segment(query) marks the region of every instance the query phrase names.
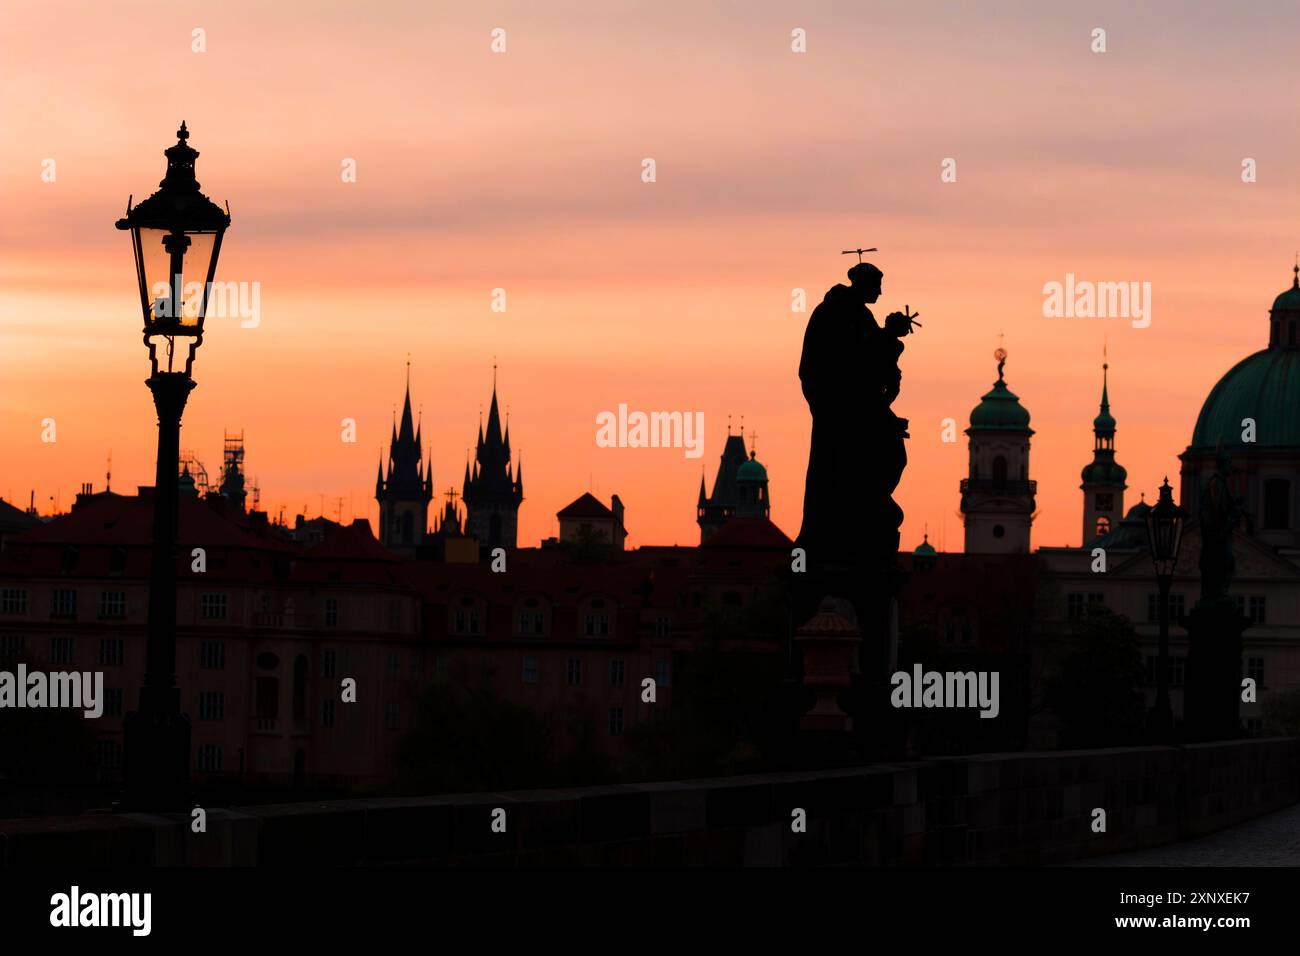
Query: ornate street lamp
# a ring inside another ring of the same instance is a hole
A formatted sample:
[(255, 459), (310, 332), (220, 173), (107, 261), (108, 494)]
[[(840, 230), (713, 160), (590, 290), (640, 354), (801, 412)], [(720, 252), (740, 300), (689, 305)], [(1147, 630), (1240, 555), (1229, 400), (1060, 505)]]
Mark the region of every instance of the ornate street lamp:
[(1173, 720), (1168, 693), (1169, 660), (1168, 655), (1169, 627), (1169, 596), (1180, 546), (1184, 512), (1172, 499), (1172, 489), (1166, 477), (1160, 489), (1157, 504), (1148, 510), (1146, 518), (1148, 545), (1153, 562), (1159, 588), (1159, 638), (1157, 668), (1157, 695), (1153, 714), (1153, 727), (1159, 740), (1168, 740), (1172, 732)]
[[(123, 810), (185, 810), (189, 806), (190, 722), (182, 712), (176, 680), (176, 600), (175, 555), (177, 527), (179, 428), (188, 393), (196, 386), (191, 375), (196, 350), (200, 346), (209, 294), (229, 214), (201, 193), (195, 174), (196, 151), (187, 144), (189, 133), (182, 122), (176, 144), (165, 150), (168, 170), (157, 191), (138, 205), (128, 204), (126, 215), (115, 226), (131, 233), (144, 325), (144, 341), (150, 355), (151, 375), (148, 381), (158, 415), (159, 436), (154, 495), (154, 518), (145, 676), (137, 711), (126, 714), (125, 728)], [(163, 363), (157, 351), (164, 348)]]

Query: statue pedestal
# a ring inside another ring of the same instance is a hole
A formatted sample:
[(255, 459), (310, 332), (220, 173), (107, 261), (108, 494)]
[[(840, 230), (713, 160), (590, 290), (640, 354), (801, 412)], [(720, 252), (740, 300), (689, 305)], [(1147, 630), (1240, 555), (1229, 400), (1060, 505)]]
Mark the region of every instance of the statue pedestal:
[(1184, 731), (1189, 741), (1208, 741), (1234, 738), (1241, 734), (1239, 713), (1242, 689), (1242, 633), (1250, 624), (1250, 619), (1240, 615), (1233, 600), (1224, 598), (1215, 600), (1200, 599), (1182, 622), (1189, 634), (1189, 647), (1185, 673), (1184, 698)]
[(846, 600), (828, 597), (823, 600), (817, 613), (796, 632), (795, 639), (801, 648), (803, 663), (803, 682), (816, 696), (814, 707), (800, 718), (800, 730), (845, 732), (853, 729), (852, 719), (839, 707), (838, 696), (851, 686), (861, 639), (852, 605)]

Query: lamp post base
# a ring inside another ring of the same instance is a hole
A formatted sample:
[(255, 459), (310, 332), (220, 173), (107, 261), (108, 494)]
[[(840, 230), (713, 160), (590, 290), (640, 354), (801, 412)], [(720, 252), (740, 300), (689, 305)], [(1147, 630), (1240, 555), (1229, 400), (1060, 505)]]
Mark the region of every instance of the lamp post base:
[(189, 776), (191, 725), (189, 716), (172, 710), (159, 710), (151, 708), (127, 713), (124, 722), (124, 790), (116, 809), (128, 812), (186, 812), (192, 807)]
[(1250, 626), (1250, 620), (1239, 613), (1231, 599), (1201, 599), (1186, 617), (1185, 626), (1189, 634), (1184, 713), (1189, 739), (1196, 742), (1231, 739), (1240, 735), (1242, 632)]

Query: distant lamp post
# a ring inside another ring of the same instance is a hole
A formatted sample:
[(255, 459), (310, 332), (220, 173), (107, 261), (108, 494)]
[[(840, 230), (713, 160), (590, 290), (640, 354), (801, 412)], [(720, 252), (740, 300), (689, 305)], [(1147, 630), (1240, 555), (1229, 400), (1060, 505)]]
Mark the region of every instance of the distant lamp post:
[(1159, 637), (1157, 667), (1157, 694), (1153, 714), (1153, 726), (1158, 739), (1167, 740), (1172, 733), (1173, 720), (1168, 691), (1169, 663), (1169, 596), (1180, 546), (1184, 512), (1173, 500), (1171, 487), (1166, 477), (1160, 490), (1157, 504), (1148, 511), (1146, 518), (1148, 545), (1153, 562), (1159, 588), (1159, 603), (1158, 607)]
[(165, 150), (168, 168), (158, 190), (138, 205), (128, 204), (126, 215), (115, 226), (131, 234), (151, 375), (147, 381), (158, 415), (159, 434), (154, 495), (154, 515), (145, 676), (137, 710), (127, 714), (125, 723), (123, 810), (186, 810), (189, 805), (190, 725), (188, 716), (181, 713), (179, 689), (176, 685), (176, 586), (175, 571), (178, 506), (179, 428), (188, 393), (196, 386), (191, 374), (196, 351), (201, 344), (205, 315), (224, 233), (230, 222), (230, 214), (202, 194), (194, 175), (197, 152), (187, 144), (189, 133), (182, 122), (176, 144)]

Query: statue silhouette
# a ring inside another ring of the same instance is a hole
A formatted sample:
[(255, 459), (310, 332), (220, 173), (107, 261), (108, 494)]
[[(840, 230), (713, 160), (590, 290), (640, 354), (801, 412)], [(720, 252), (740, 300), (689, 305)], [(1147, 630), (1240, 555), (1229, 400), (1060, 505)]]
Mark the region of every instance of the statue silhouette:
[(901, 339), (911, 331), (913, 317), (897, 312), (889, 314), (882, 329), (867, 306), (881, 295), (883, 273), (870, 263), (859, 263), (848, 270), (849, 286), (839, 284), (830, 289), (809, 318), (798, 375), (814, 421), (805, 490), (803, 523), (796, 544), (805, 551), (810, 579), (833, 589), (824, 593), (845, 593), (832, 579), (894, 567), (903, 512), (891, 498), (906, 464), (907, 421), (896, 416), (890, 408), (902, 385), (898, 361), (904, 347)]
[(1216, 458), (1216, 470), (1207, 481), (1202, 494), (1198, 514), (1201, 530), (1201, 551), (1199, 563), (1202, 599), (1208, 601), (1221, 601), (1227, 599), (1229, 587), (1235, 574), (1235, 561), (1232, 544), (1232, 535), (1242, 517), (1241, 503), (1231, 490), (1228, 481), (1231, 466), (1229, 456), (1221, 451)]

